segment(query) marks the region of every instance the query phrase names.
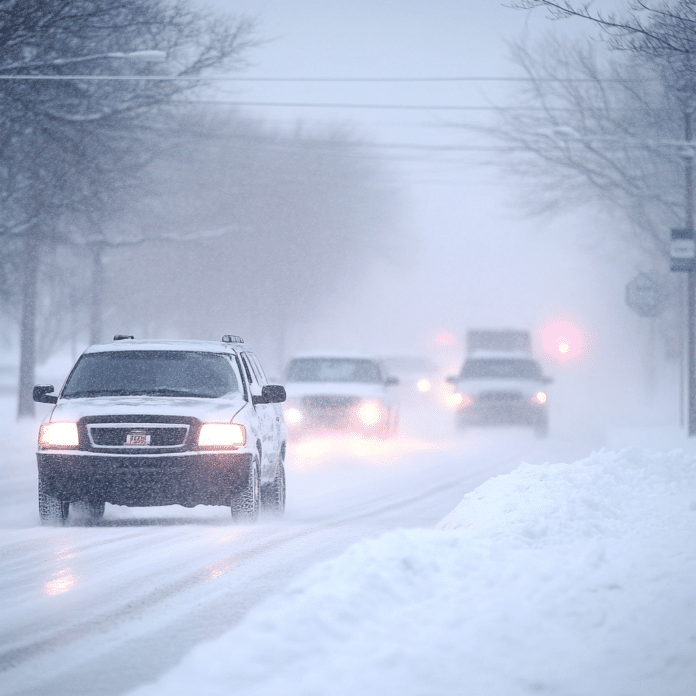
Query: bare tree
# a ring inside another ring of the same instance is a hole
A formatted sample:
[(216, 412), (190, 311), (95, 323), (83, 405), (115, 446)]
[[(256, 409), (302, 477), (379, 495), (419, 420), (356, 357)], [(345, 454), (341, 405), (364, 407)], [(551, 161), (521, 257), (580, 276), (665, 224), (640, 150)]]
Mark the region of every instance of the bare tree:
[[(11, 257), (21, 267), (22, 285), (21, 347), (18, 416), (32, 415), (31, 386), (34, 380), (36, 311), (41, 257), (55, 245), (76, 238), (76, 220), (86, 220), (100, 212), (118, 189), (144, 166), (149, 155), (147, 137), (159, 112), (166, 106), (203, 83), (200, 79), (209, 68), (239, 68), (247, 49), (254, 44), (253, 25), (248, 19), (216, 17), (195, 11), (187, 0), (118, 0), (4, 0), (0, 2), (0, 92), (0, 204), (3, 210), (0, 237), (7, 244), (21, 243), (21, 250)], [(169, 59), (164, 69), (136, 60), (125, 66), (119, 55), (156, 49), (165, 52)], [(83, 227), (81, 233), (87, 239), (93, 231)], [(10, 282), (0, 284), (6, 292)], [(135, 73), (143, 79), (130, 79)]]
[(627, 3), (627, 9), (625, 13), (593, 11), (591, 2), (572, 2), (568, 0), (517, 0), (510, 5), (522, 9), (546, 8), (553, 19), (581, 18), (591, 21), (606, 31), (613, 47), (660, 55), (672, 53), (692, 53), (696, 40), (694, 33), (696, 26), (696, 9), (691, 0), (674, 0), (670, 2), (647, 2), (643, 0), (632, 0)]
[(314, 315), (342, 290), (350, 291), (361, 279), (371, 260), (388, 252), (394, 223), (392, 194), (381, 181), (379, 168), (364, 146), (342, 133), (281, 135), (234, 115), (225, 118), (213, 116), (199, 108), (187, 107), (179, 126), (179, 140), (151, 167), (152, 194), (140, 200), (136, 207), (111, 220), (117, 235), (135, 240), (141, 226), (154, 242), (111, 251), (105, 298), (113, 321), (125, 322), (122, 329), (130, 333), (157, 332), (215, 336), (226, 331), (253, 334), (274, 360), (281, 360), (284, 329)]
[(586, 42), (572, 42), (549, 34), (544, 41), (533, 46), (523, 43), (511, 45), (513, 59), (528, 79), (514, 103), (499, 111), (496, 125), (482, 129), (505, 145), (502, 167), (522, 183), (525, 206), (533, 213), (557, 212), (574, 207), (599, 204), (612, 213), (618, 212), (630, 223), (626, 231), (631, 244), (649, 255), (668, 255), (668, 226), (681, 224), (684, 208), (683, 140), (684, 108), (679, 92), (648, 64), (625, 57), (598, 54), (595, 46)]
[[(512, 136), (523, 156), (532, 169), (543, 161), (548, 168), (537, 180), (555, 180), (556, 202), (569, 202), (568, 191), (559, 180), (562, 172), (570, 175), (593, 195), (589, 197), (621, 211), (637, 233), (634, 246), (648, 244), (644, 250), (666, 256), (670, 226), (694, 228), (694, 170), (693, 117), (696, 110), (696, 4), (691, 0), (664, 2), (632, 1), (622, 14), (594, 12), (591, 2), (578, 3), (567, 0), (518, 0), (517, 8), (546, 8), (553, 19), (582, 18), (602, 29), (611, 53), (603, 70), (587, 70), (588, 62), (578, 61), (584, 74), (553, 76), (549, 85), (531, 78), (537, 105), (541, 105), (543, 116), (533, 132), (528, 118), (517, 124), (527, 137)], [(696, 436), (696, 279), (694, 273), (688, 273), (686, 298), (688, 349), (688, 434)], [(542, 68), (533, 52), (517, 49), (518, 59), (531, 76)], [(552, 52), (552, 72), (568, 62), (567, 48), (557, 43)], [(574, 108), (564, 114), (568, 123), (560, 126), (551, 106), (561, 109)], [(569, 93), (584, 93), (583, 99), (567, 99)], [(514, 124), (507, 122), (508, 137)], [(560, 103), (552, 97), (561, 92)]]

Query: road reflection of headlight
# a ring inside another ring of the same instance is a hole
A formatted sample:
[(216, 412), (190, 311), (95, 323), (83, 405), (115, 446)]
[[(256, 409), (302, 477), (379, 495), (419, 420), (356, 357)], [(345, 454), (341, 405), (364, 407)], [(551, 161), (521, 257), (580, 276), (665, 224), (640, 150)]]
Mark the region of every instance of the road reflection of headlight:
[(359, 406), (357, 413), (359, 419), (364, 426), (369, 427), (376, 425), (382, 419), (382, 411), (378, 404), (371, 402), (364, 402)]
[(285, 415), (286, 421), (291, 424), (298, 424), (302, 421), (303, 417), (302, 412), (298, 409), (293, 407), (286, 410)]
[(545, 392), (539, 391), (532, 398), (532, 402), (539, 405), (545, 404), (547, 400), (547, 396)]
[(417, 382), (417, 390), (423, 393), (428, 392), (431, 388), (431, 382), (427, 379), (422, 379)]

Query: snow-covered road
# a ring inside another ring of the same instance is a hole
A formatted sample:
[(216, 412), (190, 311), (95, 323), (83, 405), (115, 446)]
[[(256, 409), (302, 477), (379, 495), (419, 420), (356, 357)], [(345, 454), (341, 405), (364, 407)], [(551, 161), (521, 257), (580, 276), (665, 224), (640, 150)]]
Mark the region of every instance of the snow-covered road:
[(0, 495), (0, 602), (2, 621), (0, 628), (0, 694), (118, 694), (152, 680), (178, 663), (197, 643), (217, 637), (239, 622), (256, 603), (282, 588), (314, 562), (340, 554), (350, 543), (396, 528), (431, 527), (458, 505), (462, 497), (492, 476), (514, 470), (520, 462), (571, 461), (587, 453), (586, 446), (558, 440), (540, 442), (524, 431), (499, 434), (472, 433), (458, 438), (439, 417), (417, 434), (407, 432), (392, 442), (364, 441), (356, 438), (316, 439), (293, 446), (288, 460), (288, 510), (283, 521), (264, 520), (253, 526), (233, 526), (226, 509), (208, 507), (131, 509), (108, 506), (103, 524), (93, 527), (44, 528), (38, 524), (34, 446), (38, 422), (14, 422), (11, 399), (1, 399), (3, 450)]

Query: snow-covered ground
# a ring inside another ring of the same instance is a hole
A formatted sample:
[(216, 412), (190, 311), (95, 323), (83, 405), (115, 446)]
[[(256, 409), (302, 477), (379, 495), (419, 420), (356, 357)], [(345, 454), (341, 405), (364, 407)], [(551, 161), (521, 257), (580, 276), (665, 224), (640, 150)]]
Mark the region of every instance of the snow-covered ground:
[(181, 664), (157, 682), (134, 691), (137, 696), (208, 694), (319, 696), (356, 694), (433, 695), (553, 694), (593, 696), (636, 695), (693, 696), (696, 685), (696, 458), (679, 451), (663, 454), (627, 448), (619, 452), (601, 451), (573, 464), (522, 465), (513, 472), (492, 478), (468, 495), (435, 529), (396, 530), (355, 544), (337, 558), (314, 565), (286, 589), (254, 609), (240, 625), (217, 640), (197, 647)]
[(293, 444), (288, 461), (288, 508), (285, 520), (233, 526), (225, 508), (124, 508), (109, 505), (103, 522), (93, 527), (40, 527), (37, 511), (34, 448), (42, 404), (35, 420), (15, 422), (13, 398), (0, 395), (0, 579), (0, 694), (7, 696), (137, 693), (141, 696), (208, 694), (315, 696), (370, 694), (409, 696), (556, 694), (560, 696), (691, 696), (696, 690), (696, 444), (676, 430), (586, 429), (559, 429), (543, 442), (522, 430), (453, 432), (451, 413), (412, 414), (399, 438), (385, 442), (346, 438), (317, 438)]
[[(375, 538), (391, 529), (433, 527), (466, 493), (473, 490), (491, 476), (512, 471), (521, 454), (535, 461), (545, 457), (548, 448), (568, 449), (568, 442), (539, 442), (527, 431), (508, 433), (494, 441), (484, 433), (455, 437), (451, 414), (436, 414), (427, 424), (421, 412), (412, 419), (404, 418), (404, 433), (392, 441), (324, 437), (293, 443), (287, 455), (288, 507), (283, 520), (261, 519), (257, 525), (233, 525), (225, 507), (126, 508), (107, 504), (105, 517), (98, 525), (68, 524), (66, 527), (41, 527), (37, 507), (35, 447), (41, 412), (51, 406), (37, 405), (37, 419), (15, 422), (12, 396), (0, 396), (0, 693), (2, 696), (116, 696), (159, 678), (177, 665), (200, 642), (211, 641), (231, 630), (263, 600), (283, 590), (314, 563), (338, 556), (359, 539)], [(416, 420), (421, 431), (406, 429), (406, 422)]]

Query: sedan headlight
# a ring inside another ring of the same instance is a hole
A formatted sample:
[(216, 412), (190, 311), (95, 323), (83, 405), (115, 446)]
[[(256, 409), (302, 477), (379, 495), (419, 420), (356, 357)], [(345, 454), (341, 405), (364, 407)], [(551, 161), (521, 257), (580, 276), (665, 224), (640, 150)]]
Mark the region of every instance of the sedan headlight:
[(547, 399), (547, 394), (542, 391), (538, 391), (531, 399), (532, 403), (538, 405), (542, 405), (546, 403)]
[(200, 448), (236, 448), (246, 445), (246, 431), (243, 425), (231, 423), (206, 423), (202, 425), (199, 435), (198, 444)]
[(41, 449), (60, 448), (76, 448), (79, 444), (78, 432), (76, 423), (68, 422), (51, 422), (40, 425), (38, 445)]

